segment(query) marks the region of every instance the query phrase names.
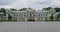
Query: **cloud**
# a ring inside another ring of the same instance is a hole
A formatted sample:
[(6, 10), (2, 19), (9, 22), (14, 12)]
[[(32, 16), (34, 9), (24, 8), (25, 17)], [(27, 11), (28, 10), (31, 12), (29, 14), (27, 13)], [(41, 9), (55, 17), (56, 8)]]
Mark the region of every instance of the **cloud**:
[(15, 2), (17, 0), (13, 1), (15, 0), (0, 0), (0, 8), (13, 8), (9, 5)]
[[(38, 8), (39, 9), (43, 7), (45, 7), (45, 5), (39, 4), (38, 3), (39, 1), (41, 4), (42, 2), (47, 2), (44, 0), (45, 1), (40, 0), (42, 1), (38, 0), (23, 0), (25, 1), (21, 0), (20, 1), (18, 0), (16, 2), (10, 5), (11, 6), (16, 8), (27, 7)], [(48, 0), (48, 2), (49, 2), (49, 1)], [(46, 3), (43, 3), (44, 4)], [(47, 6), (47, 5), (46, 4), (46, 6)]]
[(50, 4), (50, 6), (55, 7), (60, 7), (60, 0), (52, 0)]
[(0, 0), (0, 6), (3, 5), (1, 6), (5, 5), (8, 5), (14, 2), (13, 0)]
[(51, 6), (52, 7), (60, 7), (60, 0), (1, 0), (0, 3), (0, 7), (11, 8), (12, 7), (13, 8), (17, 8), (17, 9), (25, 7), (31, 7), (37, 9), (42, 9), (42, 8)]

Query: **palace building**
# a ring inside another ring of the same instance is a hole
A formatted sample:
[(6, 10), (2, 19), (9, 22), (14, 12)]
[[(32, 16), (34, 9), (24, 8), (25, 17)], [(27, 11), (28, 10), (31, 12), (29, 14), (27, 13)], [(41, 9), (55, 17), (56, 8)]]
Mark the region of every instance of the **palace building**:
[[(56, 16), (55, 14), (57, 14), (57, 13), (55, 13), (54, 9), (51, 9), (51, 11), (35, 11), (35, 10), (27, 10), (27, 11), (10, 11), (10, 10), (6, 11), (6, 16), (3, 16), (3, 14), (1, 15), (2, 18), (0, 18), (0, 21), (1, 19), (4, 18), (3, 20), (8, 20), (8, 14), (10, 14), (12, 16), (12, 19), (11, 20), (17, 20), (17, 21), (44, 21), (44, 20), (51, 20), (50, 17), (53, 12), (54, 20), (55, 20)], [(5, 18), (4, 17), (5, 17)]]

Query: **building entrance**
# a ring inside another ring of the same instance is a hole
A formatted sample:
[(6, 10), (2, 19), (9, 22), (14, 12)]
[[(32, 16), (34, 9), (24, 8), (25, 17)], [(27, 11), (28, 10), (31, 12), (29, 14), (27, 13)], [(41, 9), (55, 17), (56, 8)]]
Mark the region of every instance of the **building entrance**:
[(28, 21), (34, 21), (34, 14), (29, 14), (29, 18)]

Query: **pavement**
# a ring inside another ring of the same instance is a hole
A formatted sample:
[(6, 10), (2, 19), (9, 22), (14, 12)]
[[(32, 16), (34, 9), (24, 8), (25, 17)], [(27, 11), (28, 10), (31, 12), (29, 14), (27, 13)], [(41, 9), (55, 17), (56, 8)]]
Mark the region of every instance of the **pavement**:
[(60, 22), (0, 22), (0, 32), (60, 32)]

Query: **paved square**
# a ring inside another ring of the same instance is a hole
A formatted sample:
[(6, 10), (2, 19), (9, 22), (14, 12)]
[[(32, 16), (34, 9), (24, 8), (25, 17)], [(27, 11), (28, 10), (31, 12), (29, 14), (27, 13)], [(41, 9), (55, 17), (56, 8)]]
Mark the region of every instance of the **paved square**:
[(60, 22), (0, 22), (0, 32), (60, 32)]

